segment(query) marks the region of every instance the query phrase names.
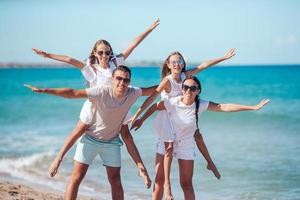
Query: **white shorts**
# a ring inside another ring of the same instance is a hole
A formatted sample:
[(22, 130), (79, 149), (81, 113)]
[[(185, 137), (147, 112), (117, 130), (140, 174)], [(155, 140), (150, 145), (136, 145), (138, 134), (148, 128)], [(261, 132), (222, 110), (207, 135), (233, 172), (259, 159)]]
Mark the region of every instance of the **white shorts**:
[[(178, 159), (187, 160), (194, 160), (196, 156), (195, 149), (195, 142), (194, 138), (190, 138), (192, 139), (180, 140), (175, 140), (174, 143), (174, 149), (173, 156)], [(156, 153), (163, 155), (165, 155), (166, 152), (165, 149), (164, 141), (160, 140), (159, 140), (156, 145)]]
[(91, 124), (92, 122), (93, 117), (95, 112), (95, 109), (91, 101), (89, 99), (85, 101), (81, 110), (80, 114), (80, 118), (81, 122), (82, 122), (87, 125)]
[(175, 139), (175, 135), (170, 122), (167, 111), (165, 110), (161, 110), (163, 111), (158, 111), (158, 112), (153, 122), (153, 124), (155, 128), (157, 134), (160, 139), (161, 140), (165, 142), (173, 142)]

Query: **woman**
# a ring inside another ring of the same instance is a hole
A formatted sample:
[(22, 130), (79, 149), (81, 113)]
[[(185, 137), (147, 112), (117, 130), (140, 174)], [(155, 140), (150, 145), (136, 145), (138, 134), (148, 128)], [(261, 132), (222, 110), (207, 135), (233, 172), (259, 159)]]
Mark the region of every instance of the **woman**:
[[(195, 140), (194, 136), (195, 130), (199, 127), (197, 126), (198, 120), (198, 114), (201, 114), (203, 111), (208, 110), (215, 112), (236, 112), (250, 110), (259, 110), (270, 101), (266, 98), (256, 105), (250, 106), (235, 104), (221, 104), (199, 99), (199, 95), (201, 92), (201, 85), (199, 80), (195, 77), (191, 77), (183, 80), (182, 91), (183, 95), (169, 99), (166, 99), (156, 104), (153, 104), (139, 120), (137, 120), (133, 127), (138, 129), (149, 116), (154, 112), (160, 110), (166, 110), (169, 114), (171, 123), (175, 133), (174, 150), (174, 155), (178, 160), (179, 166), (180, 182), (184, 195), (185, 199), (195, 199), (195, 195), (193, 187), (192, 180), (194, 165), (195, 149), (194, 151)], [(159, 185), (158, 190), (154, 188), (152, 199), (162, 199), (163, 194), (163, 190), (159, 188), (163, 187), (164, 174), (163, 165), (165, 150), (163, 142), (159, 142), (157, 145), (156, 164), (156, 183), (154, 183)]]

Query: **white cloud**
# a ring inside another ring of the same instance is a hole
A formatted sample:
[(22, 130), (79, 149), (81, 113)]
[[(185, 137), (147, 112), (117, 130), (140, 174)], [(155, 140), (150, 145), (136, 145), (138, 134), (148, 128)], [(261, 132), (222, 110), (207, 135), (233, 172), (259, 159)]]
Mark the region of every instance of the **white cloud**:
[(293, 45), (297, 43), (298, 42), (298, 38), (294, 35), (290, 34), (292, 35), (290, 35), (286, 37), (277, 38), (275, 41), (275, 44), (278, 45)]

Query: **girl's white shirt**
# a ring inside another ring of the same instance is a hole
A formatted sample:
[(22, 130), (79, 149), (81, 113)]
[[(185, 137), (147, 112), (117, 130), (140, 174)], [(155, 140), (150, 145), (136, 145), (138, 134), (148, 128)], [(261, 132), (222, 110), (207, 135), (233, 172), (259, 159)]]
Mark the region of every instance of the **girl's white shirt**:
[[(109, 61), (109, 65), (110, 67), (106, 69), (103, 68), (97, 64), (96, 63), (93, 67), (89, 64), (89, 60), (87, 60), (87, 63), (85, 67), (81, 69), (81, 71), (84, 77), (88, 83), (89, 87), (110, 86), (112, 85), (112, 81), (111, 79), (113, 70), (117, 67), (115, 65), (116, 62), (117, 66), (122, 65), (123, 65), (124, 61), (124, 57), (115, 57), (115, 62)], [(86, 100), (81, 110), (80, 115), (80, 121), (87, 125), (91, 124), (92, 120), (94, 116), (95, 110), (91, 101), (90, 100)], [(126, 118), (126, 119), (129, 118), (129, 114)], [(94, 70), (95, 68), (96, 72)]]

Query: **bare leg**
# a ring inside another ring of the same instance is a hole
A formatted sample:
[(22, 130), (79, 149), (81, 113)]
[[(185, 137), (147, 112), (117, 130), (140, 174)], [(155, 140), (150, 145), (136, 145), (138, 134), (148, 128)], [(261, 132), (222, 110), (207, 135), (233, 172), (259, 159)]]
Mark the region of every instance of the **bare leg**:
[(164, 187), (164, 155), (163, 155), (156, 153), (155, 171), (155, 181), (152, 194), (152, 200), (162, 200), (163, 196)]
[(121, 130), (121, 134), (122, 138), (126, 145), (127, 150), (131, 157), (133, 159), (137, 166), (139, 171), (139, 176), (141, 176), (144, 180), (144, 181), (146, 188), (150, 188), (151, 186), (151, 180), (146, 168), (141, 158), (137, 148), (135, 144), (132, 136), (128, 128), (128, 125), (123, 125)]
[(192, 160), (184, 160), (178, 159), (179, 167), (180, 180), (180, 184), (184, 193), (184, 196), (186, 200), (195, 200), (195, 194), (194, 192), (192, 180), (194, 167), (194, 161)]
[(106, 166), (107, 175), (109, 182), (111, 186), (112, 200), (123, 200), (124, 198), (124, 193), (123, 188), (121, 182), (120, 169), (122, 168), (118, 167), (112, 167)]
[(170, 176), (171, 165), (173, 157), (173, 142), (164, 142), (165, 146), (166, 153), (164, 157), (164, 173), (165, 177), (164, 186), (166, 198), (168, 200), (172, 200), (173, 198), (171, 189)]
[(67, 186), (67, 189), (65, 193), (64, 199), (67, 200), (76, 200), (76, 199), (78, 192), (79, 186), (86, 173), (88, 169), (89, 165), (74, 161), (74, 165), (70, 180)]
[(60, 165), (62, 160), (63, 160), (64, 156), (73, 145), (80, 136), (85, 132), (88, 127), (89, 126), (83, 123), (79, 120), (75, 128), (71, 133), (66, 139), (58, 154), (54, 160), (51, 164), (48, 170), (51, 177), (54, 177), (56, 174)]
[(212, 171), (214, 174), (216, 178), (220, 179), (221, 176), (217, 168), (212, 160), (205, 144), (201, 133), (200, 133), (198, 128), (195, 132), (194, 137), (198, 148), (201, 153), (207, 162), (207, 169)]

